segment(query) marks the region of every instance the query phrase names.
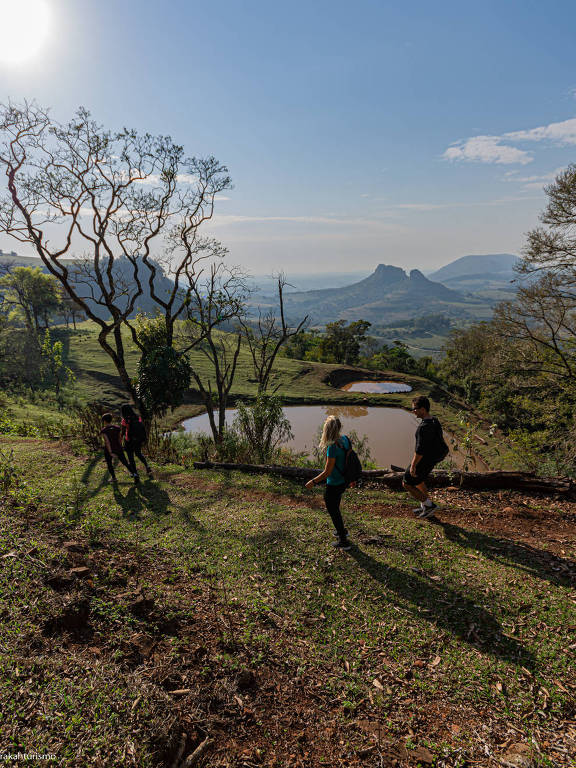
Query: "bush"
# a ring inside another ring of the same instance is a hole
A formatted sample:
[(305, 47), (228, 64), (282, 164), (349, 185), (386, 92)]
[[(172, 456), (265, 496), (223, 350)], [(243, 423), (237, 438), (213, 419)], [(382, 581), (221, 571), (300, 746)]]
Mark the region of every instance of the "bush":
[(162, 463), (178, 463), (180, 459), (175, 440), (172, 434), (161, 429), (157, 420), (153, 420), (148, 433), (147, 446), (149, 456), (155, 461)]
[(239, 402), (237, 408), (237, 413), (233, 425), (233, 431), (236, 431), (240, 439), (240, 443), (247, 443), (254, 458), (259, 463), (266, 463), (272, 461), (280, 444), (288, 441), (293, 438), (290, 422), (284, 414), (280, 398), (274, 395), (269, 395), (262, 393), (251, 403), (247, 404)]
[(0, 496), (3, 497), (8, 495), (18, 483), (20, 475), (15, 463), (13, 450), (7, 451), (0, 450)]
[(102, 439), (100, 434), (102, 427), (102, 409), (100, 405), (95, 403), (91, 403), (83, 406), (76, 406), (73, 410), (73, 422), (71, 430), (72, 436), (77, 437), (83, 441), (91, 451), (99, 451), (102, 447)]

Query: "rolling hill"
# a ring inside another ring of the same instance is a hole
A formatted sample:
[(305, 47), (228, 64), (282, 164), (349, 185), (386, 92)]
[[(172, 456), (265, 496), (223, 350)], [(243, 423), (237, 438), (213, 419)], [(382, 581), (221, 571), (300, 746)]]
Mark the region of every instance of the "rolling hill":
[(520, 260), (518, 256), (506, 253), (498, 254), (472, 254), (461, 257), (430, 274), (429, 279), (439, 281), (456, 290), (469, 292), (495, 290), (514, 291), (513, 281), (519, 277), (514, 270)]
[(447, 287), (441, 283), (428, 279), (418, 270), (413, 270), (409, 273), (398, 267), (380, 264), (370, 276), (360, 281), (344, 287), (293, 293), (286, 296), (286, 309), (292, 314), (309, 314), (312, 322), (323, 323), (339, 319), (352, 320), (362, 318), (376, 324), (405, 321), (418, 315), (441, 312), (458, 317), (470, 317), (473, 305), (484, 302)]

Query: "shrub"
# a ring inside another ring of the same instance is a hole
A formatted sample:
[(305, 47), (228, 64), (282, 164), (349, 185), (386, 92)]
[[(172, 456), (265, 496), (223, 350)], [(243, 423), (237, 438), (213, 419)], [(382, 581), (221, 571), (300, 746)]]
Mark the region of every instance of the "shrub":
[(0, 496), (5, 496), (9, 494), (15, 486), (17, 486), (19, 479), (19, 471), (16, 466), (14, 459), (14, 455), (13, 450), (7, 451), (0, 450)]
[(83, 406), (76, 406), (73, 410), (73, 421), (71, 431), (72, 436), (78, 437), (87, 445), (90, 450), (95, 451), (102, 449), (102, 439), (100, 433), (102, 426), (102, 407), (94, 402)]
[(234, 421), (233, 428), (238, 434), (241, 440), (247, 443), (255, 459), (260, 463), (264, 463), (272, 461), (280, 444), (288, 441), (293, 438), (290, 422), (284, 414), (280, 398), (274, 395), (269, 395), (262, 393), (251, 403), (247, 404), (239, 402), (237, 408), (237, 414)]

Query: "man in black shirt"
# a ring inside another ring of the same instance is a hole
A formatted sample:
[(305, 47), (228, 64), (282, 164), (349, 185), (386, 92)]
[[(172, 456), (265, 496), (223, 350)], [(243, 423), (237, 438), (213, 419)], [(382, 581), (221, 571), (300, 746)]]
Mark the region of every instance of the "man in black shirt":
[(412, 405), (412, 412), (422, 420), (416, 431), (416, 440), (415, 451), (410, 466), (405, 472), (403, 483), (404, 487), (421, 505), (413, 511), (419, 518), (428, 518), (434, 515), (437, 506), (429, 497), (425, 481), (435, 465), (448, 455), (448, 447), (444, 440), (441, 425), (437, 418), (430, 416), (430, 401), (425, 395), (414, 399)]

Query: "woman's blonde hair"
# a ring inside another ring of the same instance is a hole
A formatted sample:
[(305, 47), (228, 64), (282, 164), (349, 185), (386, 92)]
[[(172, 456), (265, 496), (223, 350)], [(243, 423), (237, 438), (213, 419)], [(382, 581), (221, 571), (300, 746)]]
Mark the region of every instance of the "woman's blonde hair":
[(327, 418), (324, 424), (321, 439), (318, 447), (322, 450), (326, 449), (328, 446), (336, 442), (340, 436), (342, 426), (339, 418), (330, 414)]

